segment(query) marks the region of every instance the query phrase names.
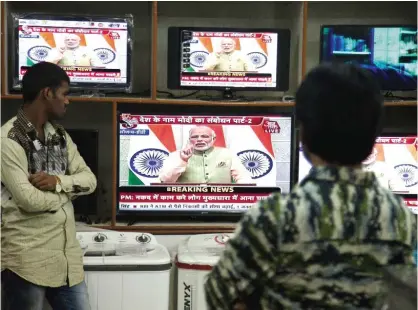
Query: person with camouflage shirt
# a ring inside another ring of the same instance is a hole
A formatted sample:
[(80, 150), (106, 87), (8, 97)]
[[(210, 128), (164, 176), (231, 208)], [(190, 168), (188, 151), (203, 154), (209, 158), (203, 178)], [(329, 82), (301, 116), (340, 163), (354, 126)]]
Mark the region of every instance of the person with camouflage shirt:
[(382, 187), (373, 173), (361, 170), (361, 163), (371, 153), (375, 139), (380, 131), (383, 109), (383, 101), (380, 90), (374, 79), (361, 69), (345, 64), (319, 65), (309, 73), (298, 89), (296, 96), (296, 118), (300, 124), (300, 136), (305, 155), (315, 168), (286, 196), (275, 194), (260, 203), (243, 216), (219, 261), (208, 276), (205, 287), (208, 310), (237, 309), (262, 310), (289, 309), (376, 309), (382, 306), (386, 293), (383, 271), (386, 267), (412, 265), (412, 252), (416, 239), (416, 217), (404, 207), (401, 199)]

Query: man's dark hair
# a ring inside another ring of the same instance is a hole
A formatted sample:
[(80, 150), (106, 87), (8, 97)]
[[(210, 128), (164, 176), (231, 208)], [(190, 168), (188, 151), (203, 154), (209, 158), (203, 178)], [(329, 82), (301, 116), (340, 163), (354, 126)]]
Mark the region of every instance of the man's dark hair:
[(355, 165), (359, 164), (368, 157), (372, 150), (377, 136), (380, 132), (383, 113), (383, 97), (377, 81), (366, 71), (356, 66), (341, 63), (337, 64), (324, 64), (320, 65), (309, 72), (297, 91), (295, 101), (296, 118), (302, 126), (301, 142), (308, 151), (318, 156), (328, 163), (342, 165)]
[(42, 89), (50, 88), (54, 91), (61, 86), (63, 82), (71, 83), (67, 74), (62, 68), (55, 64), (47, 62), (41, 62), (36, 64), (29, 68), (23, 77), (22, 83), (22, 87), (23, 97), (24, 103), (32, 103), (38, 96)]

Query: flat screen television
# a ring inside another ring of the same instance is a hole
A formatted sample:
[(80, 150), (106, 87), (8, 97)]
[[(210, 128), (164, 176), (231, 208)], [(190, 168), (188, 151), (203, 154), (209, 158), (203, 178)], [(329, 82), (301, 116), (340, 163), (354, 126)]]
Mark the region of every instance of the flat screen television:
[(403, 198), (405, 205), (410, 211), (416, 215), (418, 215), (418, 200), (416, 195), (404, 195)]
[(405, 26), (396, 25), (392, 26), (360, 25), (326, 25), (321, 28), (321, 54), (320, 58), (321, 62), (342, 62), (356, 64), (368, 70), (379, 81), (382, 91), (405, 91), (417, 89), (417, 25)]
[[(131, 105), (124, 108), (119, 107), (118, 125), (118, 193), (117, 202), (119, 213), (155, 214), (159, 212), (192, 215), (239, 214), (250, 208), (259, 200), (264, 199), (273, 192), (289, 193), (292, 182), (291, 170), (292, 164), (293, 117), (270, 109), (228, 109), (228, 113), (221, 113), (218, 108), (192, 108), (181, 111), (171, 108), (134, 109)], [(191, 155), (185, 160), (185, 154)], [(155, 110), (152, 114), (147, 112)]]
[(289, 84), (290, 29), (225, 28), (177, 27), (170, 27), (168, 31), (168, 67), (167, 84), (170, 89), (218, 90), (222, 91), (229, 90), (261, 90), (284, 91), (288, 90)]
[[(409, 194), (418, 195), (418, 174), (417, 151), (417, 136), (401, 135), (386, 135), (378, 138), (371, 154), (363, 163), (364, 169), (375, 172), (382, 185), (396, 193), (401, 194)], [(302, 147), (299, 143), (298, 160), (298, 180), (300, 181), (309, 173), (311, 166), (304, 156)]]
[(98, 17), (79, 15), (70, 16), (62, 15), (28, 14), (13, 14), (13, 37), (12, 48), (14, 56), (11, 78), (12, 78), (12, 90), (20, 90), (23, 76), (28, 68), (39, 62), (48, 61), (59, 65), (66, 71), (70, 78), (71, 88), (83, 89), (129, 91), (131, 84), (131, 39), (132, 17)]

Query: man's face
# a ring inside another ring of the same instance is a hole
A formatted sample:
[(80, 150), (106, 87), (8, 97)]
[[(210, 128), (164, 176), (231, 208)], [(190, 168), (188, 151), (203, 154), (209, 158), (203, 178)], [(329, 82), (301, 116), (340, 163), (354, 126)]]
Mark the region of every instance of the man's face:
[(69, 35), (71, 36), (66, 37), (64, 41), (66, 47), (70, 49), (73, 49), (78, 47), (80, 43), (80, 38), (78, 36), (74, 35)]
[(205, 151), (212, 147), (214, 143), (214, 139), (212, 130), (210, 128), (204, 127), (197, 127), (191, 131), (189, 140), (195, 150), (200, 151)]
[(54, 91), (50, 90), (51, 94), (47, 99), (47, 107), (48, 115), (50, 120), (58, 120), (64, 117), (66, 112), (66, 108), (69, 103), (68, 95), (69, 91), (69, 84), (66, 82), (62, 82), (61, 86)]
[(233, 40), (222, 40), (221, 44), (221, 48), (223, 52), (228, 53), (232, 52), (235, 48), (235, 45)]

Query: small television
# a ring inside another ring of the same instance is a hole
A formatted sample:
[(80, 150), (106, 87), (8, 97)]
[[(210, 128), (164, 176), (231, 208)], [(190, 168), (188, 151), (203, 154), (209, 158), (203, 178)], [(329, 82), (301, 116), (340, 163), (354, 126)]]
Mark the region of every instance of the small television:
[[(418, 173), (417, 150), (417, 136), (402, 135), (386, 135), (377, 138), (376, 143), (370, 156), (362, 163), (365, 170), (371, 171), (375, 172), (377, 178), (383, 186), (398, 194), (411, 195), (418, 195)], [(303, 148), (299, 143), (298, 160), (298, 180), (301, 181), (309, 173), (311, 166), (303, 154)]]
[[(292, 115), (282, 114), (273, 109), (229, 108), (227, 113), (219, 111), (219, 107), (190, 107), (182, 111), (168, 107), (135, 108), (131, 106), (119, 107), (118, 124), (118, 193), (117, 202), (119, 214), (130, 213), (155, 215), (157, 212), (172, 213), (176, 215), (239, 215), (249, 209), (259, 200), (264, 199), (274, 192), (289, 193), (292, 182), (292, 161), (293, 119)], [(191, 155), (185, 159), (184, 154)]]
[(405, 26), (343, 25), (326, 25), (321, 28), (321, 54), (320, 58), (321, 62), (341, 62), (354, 64), (358, 65), (367, 70), (379, 81), (382, 91), (408, 91), (417, 89), (417, 25)]
[(114, 91), (129, 92), (131, 84), (131, 31), (133, 19), (129, 17), (116, 18), (112, 17), (90, 17), (78, 15), (71, 16), (61, 15), (29, 14), (12, 14), (14, 36), (13, 34), (12, 52), (14, 56), (11, 78), (12, 78), (12, 90), (20, 90), (22, 79), (27, 69), (37, 63), (46, 61), (54, 63), (62, 67), (69, 75), (72, 89), (106, 91)]
[(170, 27), (168, 31), (168, 67), (167, 84), (169, 89), (216, 90), (224, 91), (224, 95), (233, 90), (259, 90), (284, 91), (288, 90), (289, 84), (290, 29), (268, 29), (218, 28), (212, 27), (208, 28), (192, 27)]

